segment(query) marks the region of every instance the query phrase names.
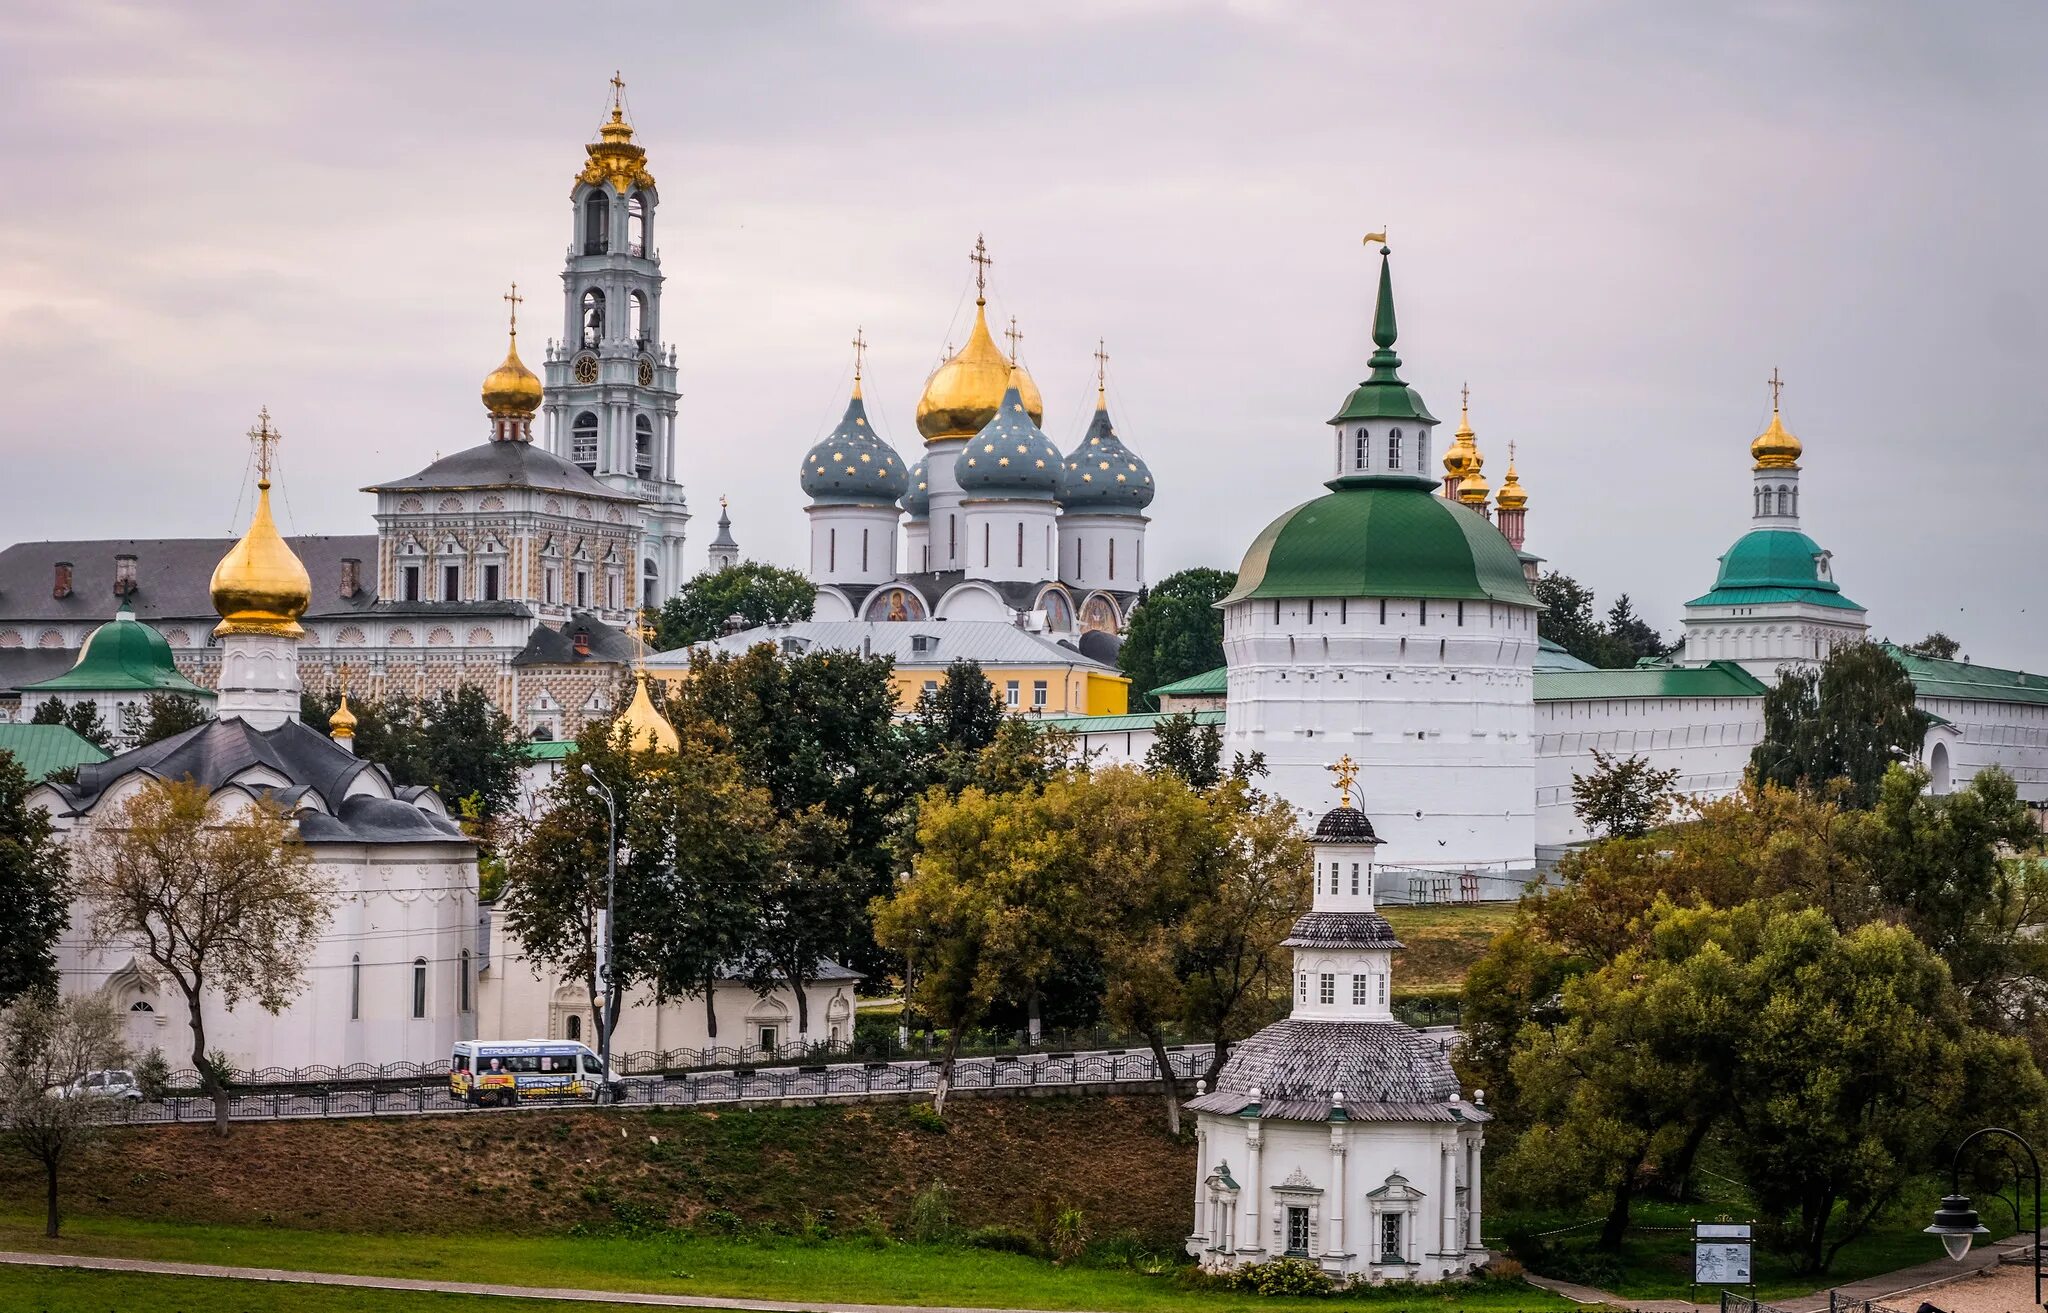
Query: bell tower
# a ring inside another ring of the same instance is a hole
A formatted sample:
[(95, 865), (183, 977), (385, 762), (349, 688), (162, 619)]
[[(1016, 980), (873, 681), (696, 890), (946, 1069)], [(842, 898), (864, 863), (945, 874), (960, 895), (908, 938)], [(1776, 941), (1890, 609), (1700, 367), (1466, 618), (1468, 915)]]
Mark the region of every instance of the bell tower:
[(565, 330), (545, 355), (545, 440), (549, 449), (614, 488), (642, 500), (642, 544), (634, 587), (643, 605), (659, 606), (690, 576), (683, 557), (689, 515), (676, 458), (677, 371), (675, 350), (663, 342), (660, 327), (661, 270), (653, 223), (660, 198), (623, 108), (623, 79), (614, 75), (609, 120), (602, 124), (572, 187), (572, 236), (563, 273)]

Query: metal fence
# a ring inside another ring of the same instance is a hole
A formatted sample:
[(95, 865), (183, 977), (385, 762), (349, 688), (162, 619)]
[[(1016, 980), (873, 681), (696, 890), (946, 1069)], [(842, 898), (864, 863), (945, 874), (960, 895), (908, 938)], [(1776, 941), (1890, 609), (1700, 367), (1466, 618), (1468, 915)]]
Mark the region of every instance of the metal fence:
[(1723, 1290), (1720, 1294), (1719, 1301), (1720, 1313), (1787, 1313), (1787, 1311), (1775, 1306), (1764, 1303), (1744, 1295)]
[(1872, 1301), (1855, 1300), (1842, 1296), (1837, 1291), (1829, 1290), (1829, 1313), (1911, 1313), (1911, 1311)]
[[(685, 1107), (762, 1100), (828, 1097), (847, 1099), (933, 1090), (937, 1084), (939, 1064), (930, 1060), (734, 1068), (624, 1077), (620, 1104), (645, 1107)], [(230, 1100), (231, 1117), (239, 1121), (400, 1115), (448, 1111), (461, 1107), (448, 1096), (445, 1063), (305, 1069), (291, 1073), (295, 1077), (318, 1071), (355, 1074), (325, 1082), (294, 1079), (259, 1090), (239, 1089)], [(1159, 1068), (1151, 1052), (1108, 1051), (1078, 1054), (1035, 1054), (956, 1060), (952, 1088), (957, 1091), (1097, 1087), (1159, 1080)], [(111, 1122), (140, 1125), (212, 1121), (216, 1109), (211, 1097), (180, 1092), (158, 1100), (110, 1101), (107, 1111)], [(1169, 1049), (1167, 1062), (1175, 1080), (1193, 1079), (1209, 1062), (1208, 1045)], [(363, 1073), (391, 1071), (393, 1066), (410, 1068), (408, 1079)]]

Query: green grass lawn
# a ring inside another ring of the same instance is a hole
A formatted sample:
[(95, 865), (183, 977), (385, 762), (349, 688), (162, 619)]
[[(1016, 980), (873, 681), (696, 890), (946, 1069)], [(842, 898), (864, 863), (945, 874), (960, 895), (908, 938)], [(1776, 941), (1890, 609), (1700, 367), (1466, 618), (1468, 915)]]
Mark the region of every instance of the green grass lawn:
[(1469, 968), (1485, 952), (1495, 936), (1508, 927), (1516, 914), (1517, 903), (1491, 903), (1483, 904), (1438, 904), (1414, 906), (1381, 906), (1381, 910), (1406, 948), (1395, 963), (1395, 978), (1402, 991), (1457, 990)]
[[(143, 1308), (153, 1313), (456, 1313), (477, 1308), (477, 1297), (258, 1282), (23, 1267), (0, 1267), (0, 1307), (18, 1313), (122, 1313)], [(505, 1305), (509, 1313), (603, 1313), (627, 1309), (626, 1305), (546, 1300), (522, 1300)]]
[[(1183, 1289), (1170, 1276), (1088, 1267), (1062, 1269), (1032, 1258), (986, 1250), (840, 1240), (806, 1243), (786, 1238), (732, 1239), (659, 1234), (643, 1237), (550, 1237), (483, 1235), (379, 1235), (178, 1225), (74, 1216), (60, 1241), (45, 1241), (34, 1218), (0, 1218), (0, 1248), (536, 1286), (684, 1293), (769, 1300), (1103, 1310), (1107, 1312), (1304, 1313), (1354, 1305), (1393, 1310), (1552, 1311), (1572, 1306), (1519, 1283), (1462, 1289), (1363, 1292), (1340, 1300), (1281, 1300)], [(161, 1300), (92, 1304), (93, 1311), (139, 1306), (170, 1313)], [(250, 1308), (326, 1308), (326, 1304), (250, 1304)], [(366, 1303), (332, 1305), (339, 1309), (386, 1307)]]
[[(1639, 1204), (1633, 1209), (1634, 1228), (1622, 1246), (1620, 1278), (1594, 1283), (1615, 1294), (1642, 1299), (1683, 1299), (1692, 1296), (1692, 1221), (1748, 1220), (1752, 1215), (1739, 1185), (1710, 1177), (1704, 1181), (1706, 1199), (1696, 1205)], [(1753, 1252), (1757, 1297), (1765, 1300), (1804, 1294), (1946, 1257), (1938, 1241), (1922, 1233), (1944, 1189), (1931, 1179), (1910, 1192), (1874, 1228), (1841, 1250), (1824, 1277), (1795, 1274), (1792, 1256), (1758, 1244)], [(1510, 1215), (1491, 1218), (1486, 1229), (1491, 1239), (1521, 1228), (1541, 1230), (1581, 1220), (1577, 1217)], [(1979, 1243), (2000, 1241), (2013, 1233), (2011, 1210), (2000, 1201), (1983, 1198), (1976, 1204), (1989, 1233)], [(1572, 1250), (1586, 1249), (1597, 1226), (1560, 1239)], [(1710, 1300), (1714, 1292), (1702, 1288), (1701, 1298)], [(2031, 1203), (2023, 1201), (2022, 1210), (2031, 1216)]]

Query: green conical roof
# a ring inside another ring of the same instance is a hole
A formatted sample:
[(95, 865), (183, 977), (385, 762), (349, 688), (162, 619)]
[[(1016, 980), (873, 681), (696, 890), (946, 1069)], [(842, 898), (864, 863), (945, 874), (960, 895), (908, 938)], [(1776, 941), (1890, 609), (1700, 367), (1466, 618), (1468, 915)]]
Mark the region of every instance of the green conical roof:
[(169, 644), (156, 629), (137, 620), (125, 603), (114, 619), (100, 626), (87, 638), (73, 667), (62, 675), (22, 688), (24, 697), (34, 693), (67, 692), (166, 692), (211, 701), (215, 695), (186, 678), (177, 668)]
[(1398, 335), (1390, 273), (1390, 248), (1381, 247), (1382, 261), (1374, 314), (1373, 339), (1377, 348), (1369, 359), (1370, 375), (1351, 392), (1340, 411), (1328, 422), (1334, 425), (1361, 419), (1413, 419), (1429, 423), (1437, 422), (1417, 392), (1401, 380), (1397, 372), (1402, 363), (1394, 348)]
[(1837, 609), (1863, 609), (1844, 595), (1835, 580), (1823, 576), (1820, 565), (1825, 553), (1814, 540), (1796, 529), (1768, 528), (1750, 530), (1722, 556), (1713, 590), (1685, 604), (1689, 606), (1728, 606), (1797, 601)]
[(1539, 606), (1524, 576), (1520, 558), (1498, 529), (1472, 510), (1430, 493), (1426, 487), (1404, 486), (1389, 481), (1367, 486), (1346, 486), (1282, 514), (1257, 537), (1243, 559), (1236, 588), (1220, 605), (1250, 598), (1415, 598), (1492, 601), (1531, 607)]

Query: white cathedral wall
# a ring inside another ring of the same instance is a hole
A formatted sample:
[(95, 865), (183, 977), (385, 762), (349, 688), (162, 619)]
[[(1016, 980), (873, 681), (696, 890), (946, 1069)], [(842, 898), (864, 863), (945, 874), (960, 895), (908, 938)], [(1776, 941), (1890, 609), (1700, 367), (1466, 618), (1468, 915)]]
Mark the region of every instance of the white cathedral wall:
[(1502, 870), (1526, 869), (1534, 863), (1536, 782), (1532, 708), (1535, 609), (1485, 602), (1459, 602), (1428, 601), (1426, 623), (1415, 599), (1353, 599), (1281, 599), (1239, 601), (1225, 610), (1224, 647), (1229, 669), (1223, 754), (1262, 752), (1271, 771), (1264, 786), (1305, 811), (1324, 810), (1332, 793), (1328, 765), (1346, 752), (1359, 763), (1363, 805), (1384, 842), (1375, 859), (1381, 865)]
[[(376, 846), (321, 844), (314, 849), (314, 869), (340, 891), (307, 966), (303, 986), (281, 1012), (273, 1016), (247, 997), (230, 1009), (215, 990), (201, 997), (207, 1048), (224, 1052), (240, 1071), (354, 1063), (383, 1064), (445, 1060), (454, 1041), (474, 1037), (476, 999), (473, 947), (477, 872), (473, 853), (459, 845)], [(90, 911), (82, 902), (72, 908), (72, 925), (58, 945), (58, 964), (67, 993), (109, 992), (129, 1019), (128, 1041), (138, 1057), (158, 1048), (174, 1070), (191, 1067), (192, 1040), (185, 998), (169, 980), (153, 981), (147, 956), (129, 943), (94, 945), (86, 940)], [(414, 972), (424, 966), (424, 1015), (414, 1015)], [(472, 971), (465, 1010), (462, 970)]]
[(965, 541), (964, 566), (968, 579), (1034, 583), (1056, 578), (1057, 571), (1058, 530), (1056, 505), (1052, 501), (990, 500), (977, 499), (964, 502), (962, 507)]
[[(962, 509), (963, 497), (955, 476), (955, 462), (968, 439), (956, 438), (929, 443), (926, 452), (927, 482), (929, 486), (929, 526), (930, 570), (941, 571), (965, 568), (967, 542)], [(916, 573), (919, 568), (914, 562), (911, 569)]]
[[(1290, 1205), (1311, 1207), (1311, 1256), (1328, 1271), (1358, 1282), (1436, 1281), (1470, 1272), (1487, 1258), (1470, 1218), (1472, 1176), (1483, 1140), (1477, 1125), (1353, 1121), (1340, 1124), (1301, 1122), (1199, 1113), (1197, 1119), (1198, 1152), (1195, 1219), (1188, 1246), (1211, 1269), (1264, 1262), (1286, 1252), (1285, 1210)], [(1218, 1217), (1204, 1182), (1219, 1165), (1226, 1165), (1239, 1187), (1226, 1236), (1216, 1235)], [(1403, 1264), (1380, 1263), (1380, 1212), (1401, 1213)], [(1398, 1173), (1421, 1198), (1385, 1205), (1369, 1197)], [(1247, 1132), (1255, 1124), (1260, 1132), (1257, 1179), (1253, 1179)], [(1333, 1154), (1333, 1125), (1341, 1125), (1344, 1154)], [(1311, 1188), (1290, 1193), (1284, 1184), (1291, 1179)], [(1478, 1199), (1483, 1230), (1484, 1183)], [(1218, 1252), (1219, 1242), (1228, 1240), (1229, 1253)]]
[(806, 508), (810, 523), (809, 577), (818, 584), (875, 585), (895, 579), (897, 548), (896, 539), (897, 513), (892, 506), (817, 504)]
[(930, 555), (931, 525), (929, 518), (912, 518), (904, 521), (902, 540), (905, 545), (901, 567), (904, 572), (913, 574), (928, 572), (935, 568)]
[(1655, 769), (1675, 769), (1680, 773), (1673, 788), (1687, 795), (1713, 800), (1736, 791), (1762, 733), (1762, 698), (1668, 698), (1546, 699), (1535, 702), (1536, 768), (1536, 843), (1547, 846), (1583, 842), (1591, 837), (1573, 810), (1573, 778), (1595, 771), (1594, 750), (1616, 757), (1641, 756)]
[(1143, 544), (1147, 519), (1143, 516), (1066, 513), (1059, 520), (1059, 578), (1074, 589), (1134, 592), (1144, 585)]
[(1687, 607), (1683, 625), (1685, 663), (1700, 664), (1710, 660), (1730, 660), (1766, 683), (1773, 682), (1781, 665), (1814, 665), (1837, 645), (1867, 639), (1868, 627), (1864, 612), (1799, 603), (1785, 603), (1740, 607)]
[[(1950, 731), (1938, 737), (1948, 761), (1949, 791), (1965, 787), (1978, 772), (1995, 766), (2014, 778), (2020, 798), (2033, 802), (2048, 801), (2048, 705), (1921, 696), (1917, 701), (1922, 710), (1949, 722)], [(1923, 750), (1922, 765), (1931, 767), (1936, 736), (1932, 735)]]

